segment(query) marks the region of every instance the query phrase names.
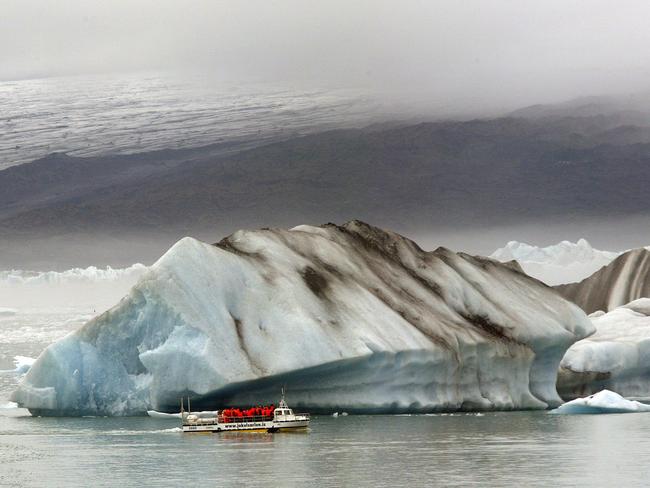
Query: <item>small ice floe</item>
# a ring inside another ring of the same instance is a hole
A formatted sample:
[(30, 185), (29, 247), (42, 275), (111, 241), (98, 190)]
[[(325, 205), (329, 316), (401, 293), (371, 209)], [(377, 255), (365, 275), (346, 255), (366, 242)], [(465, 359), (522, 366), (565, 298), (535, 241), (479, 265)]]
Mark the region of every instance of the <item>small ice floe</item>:
[(14, 369), (0, 370), (0, 373), (15, 373), (21, 375), (26, 374), (37, 359), (31, 357), (23, 356), (17, 355), (19, 356), (14, 356)]
[(0, 417), (20, 417), (31, 416), (30, 412), (27, 409), (19, 407), (17, 403), (13, 402), (7, 402), (0, 405)]
[(614, 392), (607, 390), (602, 391), (584, 398), (580, 398), (570, 401), (551, 411), (551, 413), (558, 414), (592, 414), (623, 413), (650, 412), (650, 405), (644, 404), (637, 401), (631, 401)]
[[(170, 413), (160, 412), (153, 410), (148, 410), (147, 413), (149, 417), (161, 419), (181, 419), (181, 412), (175, 413)], [(200, 411), (198, 412), (192, 412), (192, 414), (200, 418), (205, 417), (207, 418), (216, 416), (218, 413), (218, 411)]]
[(17, 310), (12, 308), (2, 307), (0, 307), (0, 317), (11, 316), (13, 316), (17, 314)]
[(334, 412), (332, 415), (332, 417), (336, 417), (335, 418), (339, 416), (339, 412)]
[(160, 412), (153, 410), (148, 410), (147, 413), (149, 417), (163, 419), (169, 419), (173, 418), (176, 419), (180, 419), (182, 414), (178, 413), (168, 413)]
[(339, 415), (344, 416), (348, 416), (348, 413), (347, 412), (343, 412)]
[(37, 359), (25, 356), (18, 355), (14, 357), (14, 363), (15, 367), (14, 372), (22, 375), (27, 373), (33, 364)]

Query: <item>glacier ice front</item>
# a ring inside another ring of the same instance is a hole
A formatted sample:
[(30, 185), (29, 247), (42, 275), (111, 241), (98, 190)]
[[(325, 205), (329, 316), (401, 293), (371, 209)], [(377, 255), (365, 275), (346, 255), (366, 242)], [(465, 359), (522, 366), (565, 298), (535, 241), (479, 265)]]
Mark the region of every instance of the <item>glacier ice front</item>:
[(144, 414), (148, 410), (176, 412), (180, 396), (191, 396), (193, 408), (209, 410), (230, 404), (253, 404), (275, 402), (281, 384), (287, 387), (292, 404), (317, 411), (400, 412), (541, 408), (562, 403), (554, 387), (558, 365), (568, 346), (593, 332), (592, 324), (578, 307), (561, 298), (555, 291), (510, 266), (444, 249), (426, 253), (407, 238), (355, 221), (342, 225), (300, 226), (290, 230), (240, 231), (212, 246), (188, 237), (181, 240), (151, 267), (118, 305), (46, 349), (33, 365), (12, 398), (35, 413), (45, 415), (113, 415)]
[(495, 251), (490, 257), (505, 262), (516, 260), (527, 274), (550, 285), (554, 285), (575, 282), (586, 278), (604, 266), (610, 263), (622, 253), (596, 250), (584, 239), (580, 239), (575, 243), (565, 241), (546, 247), (539, 247), (515, 241), (508, 242), (506, 246)]

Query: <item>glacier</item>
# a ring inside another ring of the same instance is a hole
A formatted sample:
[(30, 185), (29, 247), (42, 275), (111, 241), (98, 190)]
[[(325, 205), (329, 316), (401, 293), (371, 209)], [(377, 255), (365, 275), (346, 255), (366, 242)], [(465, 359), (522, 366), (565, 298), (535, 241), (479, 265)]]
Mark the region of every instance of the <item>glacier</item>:
[(592, 335), (572, 345), (561, 362), (558, 377), (558, 391), (563, 398), (570, 399), (591, 394), (606, 388), (615, 391), (628, 398), (648, 398), (650, 393), (650, 298), (640, 298), (606, 313), (601, 311), (589, 315), (597, 331)]
[(12, 395), (14, 401), (38, 415), (137, 415), (149, 411), (176, 412), (180, 396), (190, 396), (196, 410), (212, 410), (226, 405), (275, 402), (281, 386), (286, 385), (291, 405), (316, 411), (381, 412), (415, 412), (544, 408), (561, 404), (555, 385), (558, 365), (568, 347), (595, 331), (584, 312), (548, 287), (510, 265), (441, 248), (429, 253), (400, 235), (353, 220), (343, 225), (299, 226), (289, 230), (238, 231), (213, 246), (188, 237), (179, 241), (141, 276), (136, 286), (115, 306), (44, 350)]
[(85, 268), (73, 268), (62, 272), (50, 271), (6, 270), (0, 271), (0, 281), (4, 286), (11, 285), (34, 285), (57, 284), (67, 284), (76, 283), (80, 284), (98, 282), (110, 282), (125, 279), (131, 279), (136, 278), (143, 274), (146, 270), (146, 266), (140, 263), (136, 263), (131, 266), (121, 269), (108, 266), (105, 268), (99, 268), (92, 266)]
[(549, 413), (570, 415), (579, 414), (594, 414), (625, 413), (650, 412), (650, 405), (644, 404), (637, 401), (631, 401), (616, 393), (608, 390), (603, 390), (584, 398), (578, 398), (568, 402), (553, 410)]
[(618, 252), (603, 251), (593, 248), (586, 239), (580, 239), (575, 243), (566, 240), (556, 244), (544, 247), (536, 246), (516, 241), (510, 241), (503, 247), (496, 250), (490, 257), (505, 262), (516, 260), (527, 274), (549, 285), (556, 285), (575, 282), (579, 281), (589, 276), (618, 257), (622, 253)]

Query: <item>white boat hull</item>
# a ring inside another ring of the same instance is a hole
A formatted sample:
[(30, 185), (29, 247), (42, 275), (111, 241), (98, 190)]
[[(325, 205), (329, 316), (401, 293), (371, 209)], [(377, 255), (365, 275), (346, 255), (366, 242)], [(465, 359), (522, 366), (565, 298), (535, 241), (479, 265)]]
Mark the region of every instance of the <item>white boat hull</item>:
[(309, 426), (309, 420), (278, 421), (272, 420), (267, 421), (236, 422), (220, 423), (217, 422), (211, 423), (186, 424), (182, 426), (183, 432), (198, 433), (214, 433), (234, 431), (248, 431), (271, 432), (275, 432), (291, 430), (304, 429)]

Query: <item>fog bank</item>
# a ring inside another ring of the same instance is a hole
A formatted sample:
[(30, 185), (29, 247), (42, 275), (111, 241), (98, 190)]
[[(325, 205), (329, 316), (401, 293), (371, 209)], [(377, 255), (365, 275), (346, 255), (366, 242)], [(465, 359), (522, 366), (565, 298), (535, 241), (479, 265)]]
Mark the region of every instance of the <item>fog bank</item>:
[(238, 2), (199, 0), (189, 3), (178, 0), (91, 0), (33, 1), (5, 0), (0, 20), (0, 80), (97, 72), (156, 70), (199, 71), (222, 81), (280, 81), (288, 84), (354, 86), (400, 99), (416, 100), (422, 109), (464, 108), (505, 109), (531, 103), (547, 102), (592, 93), (631, 92), (644, 88), (650, 72), (650, 55), (644, 48), (650, 41), (647, 19), (650, 15), (650, 4), (642, 1), (550, 0), (545, 2), (483, 1), (391, 1), (379, 0), (308, 2), (295, 0)]

